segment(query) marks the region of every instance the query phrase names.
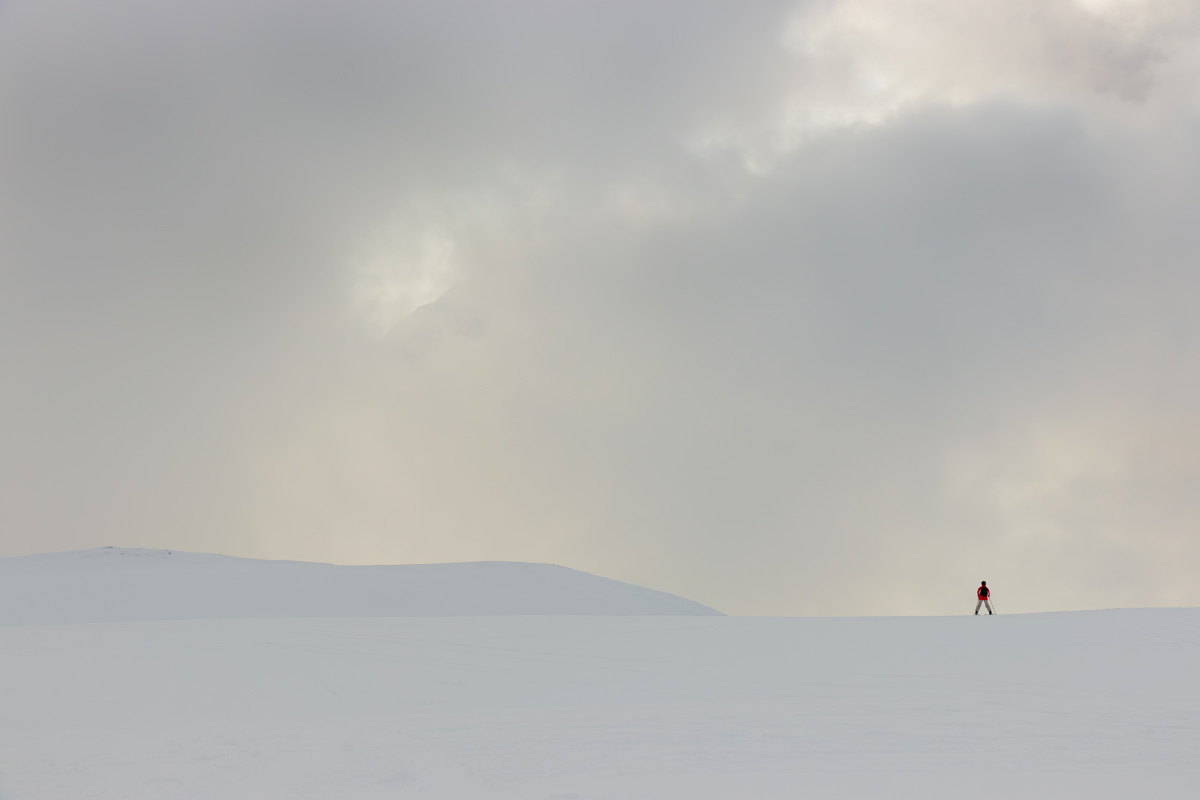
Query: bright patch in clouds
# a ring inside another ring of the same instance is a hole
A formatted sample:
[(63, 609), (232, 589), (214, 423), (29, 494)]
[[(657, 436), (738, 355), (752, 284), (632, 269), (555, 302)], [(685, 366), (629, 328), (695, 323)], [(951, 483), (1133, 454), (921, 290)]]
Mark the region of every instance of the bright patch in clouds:
[(807, 140), (844, 130), (883, 125), (900, 114), (917, 112), (923, 106), (961, 107), (994, 100), (1043, 104), (1092, 105), (1105, 96), (1135, 106), (1148, 101), (1160, 72), (1183, 53), (1196, 54), (1199, 12), (1194, 3), (1169, 0), (985, 0), (967, 3), (932, 0), (825, 0), (802, 4), (783, 29), (782, 44), (789, 56), (778, 100), (759, 120), (736, 119), (703, 129), (689, 140), (697, 154), (714, 154), (730, 148), (742, 152), (748, 170), (761, 172)]
[(432, 229), (425, 229), (397, 239), (388, 247), (380, 248), (358, 268), (358, 279), (355, 286), (357, 307), (372, 331), (378, 335), (383, 335), (413, 311), (440, 298), (461, 278), (462, 271), (456, 260), (455, 242), (451, 237)]

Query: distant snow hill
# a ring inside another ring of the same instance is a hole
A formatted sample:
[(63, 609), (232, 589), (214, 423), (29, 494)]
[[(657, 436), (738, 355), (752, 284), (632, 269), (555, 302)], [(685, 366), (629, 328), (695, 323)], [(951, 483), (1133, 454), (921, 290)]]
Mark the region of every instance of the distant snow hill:
[(607, 616), (658, 615), (721, 616), (720, 612), (681, 597), (554, 565), (510, 562), (489, 562), (386, 566), (344, 566), (316, 563), (260, 560), (163, 550), (107, 548), (0, 559), (0, 622), (1, 626), (192, 619), (357, 617), (428, 617), (506, 615), (586, 615)]

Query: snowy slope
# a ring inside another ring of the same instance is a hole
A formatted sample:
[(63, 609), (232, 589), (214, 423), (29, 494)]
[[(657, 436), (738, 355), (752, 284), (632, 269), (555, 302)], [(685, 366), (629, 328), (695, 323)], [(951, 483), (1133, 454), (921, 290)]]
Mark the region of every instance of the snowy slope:
[(1143, 609), (992, 617), (791, 619), (708, 617), (500, 617), (332, 619), (247, 619), (0, 627), (0, 795), (4, 800), (120, 798), (124, 800), (281, 800), (339, 798), (666, 800), (841, 798), (1015, 800), (1197, 797), (1200, 771), (1200, 609)]
[(102, 548), (90, 550), (0, 559), (0, 625), (269, 617), (345, 617), (511, 615), (713, 615), (720, 613), (681, 597), (553, 565), (503, 562), (389, 566), (344, 566), (298, 562), (258, 560), (164, 550)]

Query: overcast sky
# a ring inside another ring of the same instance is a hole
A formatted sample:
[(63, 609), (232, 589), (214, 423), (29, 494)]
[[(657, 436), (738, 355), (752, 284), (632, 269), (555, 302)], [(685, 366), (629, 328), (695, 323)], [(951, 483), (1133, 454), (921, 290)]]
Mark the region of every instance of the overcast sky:
[(826, 0), (802, 2), (382, 0), (0, 1), (0, 556), (117, 544), (344, 563), (510, 560), (551, 562), (684, 595), (732, 614), (935, 614), (969, 612), (979, 579), (990, 581), (1001, 612), (1200, 603), (1200, 12), (1194, 2), (1127, 0)]

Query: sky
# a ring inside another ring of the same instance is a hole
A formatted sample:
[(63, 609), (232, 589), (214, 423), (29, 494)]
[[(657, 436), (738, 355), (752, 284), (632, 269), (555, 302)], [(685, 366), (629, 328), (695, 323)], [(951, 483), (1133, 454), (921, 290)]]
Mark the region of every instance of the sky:
[(1200, 605), (1200, 224), (1200, 6), (1168, 0), (819, 0), (804, 2), (377, 0), (183, 0), (4, 0), (0, 19), (0, 556), (116, 545), (353, 564), (502, 560), (550, 562), (683, 595), (728, 613), (776, 615), (954, 614), (973, 610), (975, 585), (987, 579), (1001, 613), (1102, 607)]

